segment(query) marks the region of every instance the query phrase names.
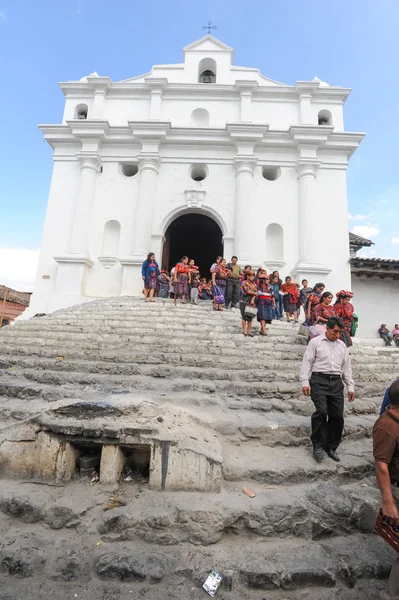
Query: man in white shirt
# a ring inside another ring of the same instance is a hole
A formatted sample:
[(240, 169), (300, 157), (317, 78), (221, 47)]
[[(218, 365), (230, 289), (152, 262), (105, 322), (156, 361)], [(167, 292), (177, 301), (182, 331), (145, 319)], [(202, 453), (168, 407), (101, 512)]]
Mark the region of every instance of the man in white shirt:
[(326, 332), (310, 341), (305, 352), (300, 372), (300, 378), (303, 394), (311, 397), (316, 409), (311, 418), (311, 438), (313, 445), (313, 455), (318, 462), (324, 459), (324, 451), (336, 462), (340, 461), (336, 451), (341, 441), (344, 424), (344, 382), (347, 386), (349, 403), (354, 400), (354, 385), (351, 364), (348, 349), (340, 339), (344, 326), (343, 321), (337, 317), (330, 317), (327, 323)]

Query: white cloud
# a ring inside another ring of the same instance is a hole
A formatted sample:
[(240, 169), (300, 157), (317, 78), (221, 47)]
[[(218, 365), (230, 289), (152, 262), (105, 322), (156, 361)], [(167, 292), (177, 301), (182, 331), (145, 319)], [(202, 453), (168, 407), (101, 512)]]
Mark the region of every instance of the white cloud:
[(377, 225), (357, 225), (350, 230), (355, 234), (369, 239), (377, 236), (380, 234), (380, 230)]
[(0, 248), (0, 284), (8, 286), (19, 291), (33, 291), (33, 285), (37, 268), (39, 253), (39, 249), (11, 248)]
[(0, 20), (6, 21), (5, 20), (7, 19), (7, 15), (5, 11), (1, 10), (0, 11)]
[(352, 216), (349, 212), (348, 216), (348, 220), (359, 221), (365, 220), (373, 216), (372, 214), (366, 215), (359, 214), (353, 215)]
[(393, 237), (392, 240), (392, 244), (399, 244), (399, 237)]

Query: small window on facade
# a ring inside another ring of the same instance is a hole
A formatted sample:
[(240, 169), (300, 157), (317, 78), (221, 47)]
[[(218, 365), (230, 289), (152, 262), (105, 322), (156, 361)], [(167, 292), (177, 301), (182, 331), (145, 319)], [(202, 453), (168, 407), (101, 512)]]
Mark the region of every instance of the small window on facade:
[(216, 61), (211, 58), (204, 58), (199, 62), (198, 69), (198, 83), (216, 83), (217, 68)]
[(332, 119), (331, 112), (327, 110), (323, 110), (318, 113), (318, 125), (323, 126), (331, 126), (332, 124)]
[(120, 166), (122, 174), (126, 177), (134, 177), (138, 172), (138, 164), (136, 163), (121, 163)]
[(199, 182), (204, 180), (207, 176), (208, 173), (206, 165), (197, 164), (192, 166), (190, 172), (191, 178), (195, 181)]
[(82, 120), (86, 120), (88, 117), (88, 108), (86, 104), (80, 104), (76, 106), (75, 111), (74, 118), (77, 119)]

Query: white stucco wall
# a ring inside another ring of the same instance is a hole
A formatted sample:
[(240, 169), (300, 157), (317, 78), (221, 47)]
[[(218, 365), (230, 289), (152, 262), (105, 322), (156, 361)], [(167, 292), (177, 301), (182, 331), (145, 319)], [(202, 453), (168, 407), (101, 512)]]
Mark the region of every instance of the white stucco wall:
[(396, 323), (399, 323), (399, 281), (385, 279), (383, 280), (377, 278), (365, 279), (353, 276), (352, 281), (352, 290), (354, 294), (353, 302), (355, 311), (359, 318), (359, 324), (357, 335), (361, 338), (379, 338), (378, 334), (378, 330), (382, 323), (386, 323), (389, 330), (391, 331)]

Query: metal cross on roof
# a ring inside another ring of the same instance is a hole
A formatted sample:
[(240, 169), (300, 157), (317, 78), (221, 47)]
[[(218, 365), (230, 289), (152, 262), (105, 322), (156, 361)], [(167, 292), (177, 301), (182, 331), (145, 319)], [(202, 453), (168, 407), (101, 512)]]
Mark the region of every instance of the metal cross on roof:
[(208, 20), (207, 25), (202, 26), (202, 29), (208, 29), (208, 34), (212, 33), (211, 32), (211, 30), (215, 30), (217, 29), (217, 25), (213, 26), (211, 21), (209, 21)]

